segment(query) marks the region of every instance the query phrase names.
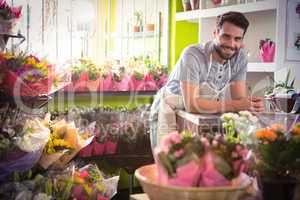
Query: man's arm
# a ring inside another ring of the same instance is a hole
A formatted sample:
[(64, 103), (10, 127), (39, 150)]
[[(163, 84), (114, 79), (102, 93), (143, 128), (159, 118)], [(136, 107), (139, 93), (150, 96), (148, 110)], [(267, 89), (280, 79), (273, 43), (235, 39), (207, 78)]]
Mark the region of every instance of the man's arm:
[(241, 80), (237, 80), (239, 81), (235, 81), (230, 84), (230, 87), (231, 97), (234, 101), (235, 100), (243, 98), (246, 98), (248, 96), (247, 93), (246, 85), (245, 81)]
[[(214, 113), (231, 112), (235, 112), (241, 110), (248, 110), (251, 106), (251, 102), (246, 96), (246, 94), (244, 97), (223, 102), (222, 101), (210, 100), (203, 98), (199, 95), (199, 86), (197, 85), (191, 84), (185, 81), (181, 81), (180, 84), (184, 102), (185, 108), (188, 112), (201, 113)], [(242, 85), (238, 86), (236, 85), (237, 88), (242, 87)], [(244, 94), (240, 95), (241, 96)]]

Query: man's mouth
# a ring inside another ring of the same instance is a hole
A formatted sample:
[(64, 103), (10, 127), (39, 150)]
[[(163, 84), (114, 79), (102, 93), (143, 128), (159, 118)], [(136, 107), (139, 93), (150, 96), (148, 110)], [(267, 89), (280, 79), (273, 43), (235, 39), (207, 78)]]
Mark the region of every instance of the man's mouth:
[(222, 45), (221, 48), (222, 48), (226, 51), (235, 51), (236, 49), (231, 47), (225, 46)]

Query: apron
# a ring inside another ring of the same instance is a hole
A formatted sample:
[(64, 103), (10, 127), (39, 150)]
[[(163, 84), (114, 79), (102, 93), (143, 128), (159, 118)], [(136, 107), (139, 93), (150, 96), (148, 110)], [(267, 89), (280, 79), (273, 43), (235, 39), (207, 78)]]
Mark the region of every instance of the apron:
[[(159, 144), (163, 136), (171, 132), (177, 131), (176, 116), (176, 110), (184, 110), (184, 104), (182, 95), (173, 94), (165, 88), (163, 88), (160, 95), (161, 95), (160, 100), (158, 118), (157, 136), (151, 138), (156, 139), (153, 144)], [(228, 88), (231, 77), (231, 70), (230, 61), (228, 61), (229, 69), (229, 77), (227, 81), (224, 85), (223, 88), (219, 89), (214, 85), (209, 83), (209, 80), (208, 80), (212, 65), (212, 55), (210, 55), (210, 61), (208, 70), (205, 81), (200, 84), (199, 89), (199, 96), (209, 100), (217, 100), (219, 101), (221, 97), (223, 98), (225, 94), (226, 89)]]

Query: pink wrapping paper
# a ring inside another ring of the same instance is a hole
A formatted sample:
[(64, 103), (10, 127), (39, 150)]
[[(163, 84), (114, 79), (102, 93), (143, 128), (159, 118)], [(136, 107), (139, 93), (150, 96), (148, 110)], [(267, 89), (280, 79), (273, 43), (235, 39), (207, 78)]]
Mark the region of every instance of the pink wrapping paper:
[(157, 82), (156, 80), (156, 84), (158, 88), (160, 88), (164, 86), (168, 79), (168, 76), (165, 74), (163, 74)]
[(113, 91), (129, 91), (130, 89), (130, 77), (127, 75), (125, 75), (121, 81), (117, 81), (113, 80)]
[(157, 85), (156, 84), (155, 80), (154, 80), (152, 75), (149, 73), (147, 73), (144, 78), (145, 82), (145, 90), (148, 91), (157, 91), (159, 89)]
[(131, 75), (130, 80), (130, 90), (133, 91), (144, 91), (145, 89), (145, 83), (144, 79), (140, 80), (137, 80), (134, 75)]
[(115, 154), (117, 150), (117, 142), (107, 141), (105, 143), (105, 154)]
[(88, 80), (87, 83), (87, 87), (89, 90), (90, 91), (99, 91), (100, 83), (100, 79), (95, 79), (97, 80)]
[(203, 170), (201, 176), (201, 178), (199, 184), (200, 187), (212, 187), (223, 186), (227, 186), (231, 185), (231, 182), (229, 181), (223, 176), (218, 172), (214, 165), (213, 160), (213, 155), (209, 152), (207, 153), (206, 153), (203, 159), (204, 159), (204, 163)]
[[(93, 149), (93, 144), (92, 146), (93, 142), (92, 142), (91, 144), (87, 145), (87, 146), (80, 150), (79, 155), (81, 157), (91, 157), (92, 155)], [(94, 139), (95, 141), (95, 138)]]
[(262, 60), (264, 62), (273, 62), (275, 53), (275, 43), (265, 42), (262, 46), (260, 50), (261, 61)]
[(99, 156), (104, 154), (105, 148), (105, 143), (99, 143), (96, 138), (100, 137), (103, 134), (98, 130), (95, 131), (95, 136), (96, 136), (92, 143), (93, 148), (92, 155), (95, 156)]
[(110, 72), (105, 79), (101, 78), (103, 79), (100, 79), (100, 86), (99, 90), (102, 91), (113, 91), (113, 82), (112, 75)]
[(28, 83), (24, 82), (21, 78), (17, 76), (17, 74), (12, 71), (9, 70), (4, 73), (3, 83), (2, 86), (4, 87), (6, 92), (10, 95), (21, 96), (37, 96), (43, 94), (48, 94), (51, 89), (52, 84), (52, 80), (51, 77), (43, 79), (38, 82), (34, 83)]

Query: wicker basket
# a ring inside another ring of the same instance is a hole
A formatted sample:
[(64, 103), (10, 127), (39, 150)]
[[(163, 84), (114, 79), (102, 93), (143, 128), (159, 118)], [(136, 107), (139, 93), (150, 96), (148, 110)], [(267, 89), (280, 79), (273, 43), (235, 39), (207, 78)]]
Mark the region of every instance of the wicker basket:
[(135, 175), (139, 181), (143, 188), (144, 192), (148, 194), (149, 198), (152, 200), (169, 200), (173, 199), (184, 200), (201, 200), (199, 199), (208, 200), (238, 200), (242, 196), (246, 194), (246, 190), (252, 184), (251, 180), (242, 186), (232, 187), (234, 186), (224, 187), (207, 187), (203, 188), (189, 187), (187, 188), (171, 186), (167, 186), (161, 185), (156, 182), (156, 167), (153, 163), (152, 165), (147, 165), (140, 168), (136, 170)]

